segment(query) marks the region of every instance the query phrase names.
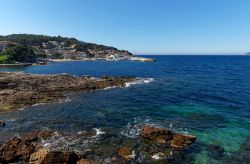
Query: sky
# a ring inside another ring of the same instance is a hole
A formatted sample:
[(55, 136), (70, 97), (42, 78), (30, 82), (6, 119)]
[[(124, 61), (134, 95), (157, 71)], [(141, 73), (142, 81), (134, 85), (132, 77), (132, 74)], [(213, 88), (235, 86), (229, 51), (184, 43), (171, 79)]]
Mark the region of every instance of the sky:
[(236, 54), (245, 53), (250, 51), (250, 0), (0, 0), (0, 35), (6, 35), (16, 33), (41, 34), (56, 36), (74, 37), (83, 41), (112, 46), (122, 49), (128, 50), (136, 54)]

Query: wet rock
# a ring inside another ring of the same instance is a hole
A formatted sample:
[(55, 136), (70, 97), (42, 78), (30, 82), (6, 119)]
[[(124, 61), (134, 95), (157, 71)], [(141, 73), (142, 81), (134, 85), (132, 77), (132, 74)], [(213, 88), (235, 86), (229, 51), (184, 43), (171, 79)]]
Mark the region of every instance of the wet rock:
[(5, 127), (6, 126), (6, 122), (5, 122), (1, 120), (0, 121), (0, 127)]
[(173, 133), (173, 138), (171, 142), (171, 146), (175, 148), (183, 148), (193, 143), (193, 141), (194, 143), (197, 137), (195, 136), (183, 134), (177, 133)]
[(135, 78), (125, 77), (116, 78), (118, 77), (97, 78), (81, 77), (66, 75), (39, 75), (20, 73), (0, 73), (0, 113), (5, 112), (16, 110), (34, 105), (40, 103), (49, 103), (61, 101), (65, 100), (66, 98), (63, 94), (70, 92), (79, 92), (90, 91), (98, 89), (105, 89), (103, 88), (118, 86), (116, 87), (124, 86), (128, 82), (132, 82), (136, 80)]
[(0, 148), (0, 162), (7, 162), (7, 163), (11, 162), (15, 162), (21, 159), (24, 159), (25, 161), (29, 160), (31, 154), (35, 152), (39, 146), (40, 144), (41, 139), (44, 139), (49, 137), (52, 136), (52, 132), (48, 131), (36, 131), (38, 132), (33, 132), (29, 133), (21, 138), (17, 137), (15, 137), (5, 142)]
[(171, 131), (168, 130), (168, 129), (152, 127), (150, 126), (145, 126), (141, 129), (140, 134), (143, 138), (144, 138), (156, 141), (157, 142), (163, 144), (171, 140), (172, 138)]
[(36, 149), (35, 145), (28, 141), (20, 139), (21, 138), (15, 137), (10, 140), (6, 142), (1, 146), (0, 151), (0, 155), (1, 155), (0, 159), (3, 160), (0, 162), (7, 162), (7, 163), (11, 162), (15, 162), (19, 160), (20, 158), (24, 158), (25, 160), (29, 159), (30, 156)]
[(164, 153), (160, 152), (157, 153), (152, 156), (152, 159), (158, 160), (166, 158), (166, 155)]
[(97, 162), (93, 160), (83, 159), (79, 159), (81, 160), (77, 161), (77, 164), (97, 164)]
[(33, 153), (30, 157), (29, 163), (32, 164), (42, 164), (59, 163), (72, 164), (76, 164), (79, 159), (78, 155), (73, 152), (49, 152), (49, 150), (47, 149), (39, 149), (37, 152)]
[(127, 160), (130, 160), (135, 158), (135, 152), (130, 150), (130, 149), (126, 147), (122, 147), (118, 150), (118, 154), (122, 157)]
[(215, 159), (218, 159), (224, 156), (224, 150), (221, 146), (215, 145), (210, 144), (210, 145), (207, 146), (206, 149), (208, 153), (209, 156)]
[(43, 162), (45, 158), (49, 151), (47, 150), (49, 149), (41, 149), (31, 155), (30, 158), (29, 163), (32, 164), (38, 164)]

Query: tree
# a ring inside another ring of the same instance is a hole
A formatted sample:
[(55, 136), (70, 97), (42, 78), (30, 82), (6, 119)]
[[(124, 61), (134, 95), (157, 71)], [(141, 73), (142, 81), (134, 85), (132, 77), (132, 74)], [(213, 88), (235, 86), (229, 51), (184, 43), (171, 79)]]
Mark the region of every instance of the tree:
[(27, 62), (31, 63), (36, 62), (36, 56), (32, 48), (26, 45), (14, 45), (10, 46), (0, 53), (1, 56), (5, 56), (7, 59), (8, 63), (21, 62)]

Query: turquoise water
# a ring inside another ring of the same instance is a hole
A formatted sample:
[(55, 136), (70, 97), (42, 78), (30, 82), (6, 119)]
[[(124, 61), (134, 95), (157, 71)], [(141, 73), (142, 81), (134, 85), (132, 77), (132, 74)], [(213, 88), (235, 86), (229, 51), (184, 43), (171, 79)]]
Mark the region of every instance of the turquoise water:
[[(99, 77), (103, 75), (130, 76), (146, 78), (151, 78), (143, 83), (137, 84), (124, 88), (118, 88), (79, 94), (68, 94), (69, 101), (61, 103), (34, 106), (32, 109), (26, 109), (15, 112), (0, 115), (0, 119), (7, 120), (7, 127), (2, 129), (0, 138), (1, 142), (8, 137), (31, 131), (35, 129), (48, 129), (68, 133), (73, 135), (80, 131), (97, 129), (105, 134), (100, 135), (88, 142), (85, 146), (89, 144), (109, 145), (114, 142), (109, 138), (120, 138), (119, 144), (123, 145), (131, 141), (139, 138), (138, 133), (141, 126), (145, 124), (151, 124), (156, 126), (168, 128), (174, 131), (189, 133), (197, 136), (198, 140), (185, 155), (188, 158), (182, 158), (182, 163), (228, 163), (228, 161), (235, 163), (241, 163), (250, 158), (249, 154), (247, 155), (242, 154), (242, 145), (250, 135), (250, 56), (152, 56), (158, 62), (150, 63), (130, 62), (126, 61), (120, 62), (106, 62), (102, 61), (92, 62), (80, 62), (50, 63), (45, 66), (34, 66), (22, 68), (0, 68), (0, 71), (21, 71), (30, 73), (47, 74), (67, 73), (77, 75), (87, 75)], [(50, 141), (54, 147), (79, 150), (79, 143), (84, 144), (80, 141), (73, 137), (56, 139), (60, 142)]]

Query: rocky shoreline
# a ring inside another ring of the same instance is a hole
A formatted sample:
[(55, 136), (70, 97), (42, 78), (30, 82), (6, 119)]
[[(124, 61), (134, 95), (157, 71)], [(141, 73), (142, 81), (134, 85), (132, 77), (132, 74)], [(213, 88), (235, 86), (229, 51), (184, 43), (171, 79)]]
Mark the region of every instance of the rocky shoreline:
[[(43, 163), (65, 163), (74, 164), (117, 163), (129, 163), (138, 162), (138, 155), (143, 154), (144, 158), (141, 162), (148, 160), (156, 161), (160, 160), (165, 161), (170, 161), (178, 157), (179, 153), (181, 152), (194, 142), (197, 138), (194, 136), (178, 133), (174, 133), (167, 129), (154, 127), (147, 125), (141, 128), (140, 135), (141, 142), (137, 144), (139, 150), (134, 148), (129, 145), (117, 145), (116, 151), (105, 152), (107, 149), (102, 152), (96, 147), (95, 149), (85, 148), (83, 147), (84, 151), (82, 153), (71, 151), (61, 151), (51, 150), (43, 146), (44, 141), (50, 139), (57, 134), (55, 132), (46, 130), (44, 131), (37, 131), (31, 132), (20, 137), (14, 137), (4, 142), (0, 147), (0, 162), (3, 163), (17, 162), (26, 163), (32, 163), (36, 164)], [(85, 132), (78, 136), (86, 140), (88, 137), (95, 136), (97, 132)], [(111, 156), (105, 159), (98, 157), (101, 154), (105, 154), (105, 153)]]
[(130, 82), (134, 82), (137, 78), (127, 77), (104, 77), (100, 78), (84, 77), (74, 76), (65, 74), (57, 75), (40, 75), (21, 73), (0, 73), (0, 113), (12, 111), (32, 106), (33, 105), (41, 103), (46, 103), (59, 102), (65, 100), (66, 98), (65, 94), (71, 92), (81, 92), (90, 91), (107, 88), (108, 87), (121, 87), (126, 86), (126, 84)]

